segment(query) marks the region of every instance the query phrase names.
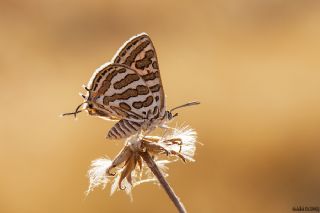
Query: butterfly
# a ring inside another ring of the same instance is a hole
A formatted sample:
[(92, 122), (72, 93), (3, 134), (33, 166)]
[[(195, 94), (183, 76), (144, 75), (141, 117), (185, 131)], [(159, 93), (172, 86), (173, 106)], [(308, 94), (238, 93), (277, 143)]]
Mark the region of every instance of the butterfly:
[[(111, 61), (104, 64), (95, 71), (88, 83), (84, 88), (88, 91), (86, 95), (82, 95), (84, 102), (78, 106), (74, 112), (62, 114), (65, 115), (76, 115), (85, 109), (90, 115), (102, 117), (101, 118), (118, 121), (110, 130), (106, 136), (110, 139), (117, 139), (126, 138), (141, 132), (147, 132), (151, 131), (157, 127), (166, 127), (166, 123), (177, 115), (172, 113), (175, 110), (182, 107), (199, 104), (199, 102), (191, 102), (174, 108), (169, 111), (166, 111), (165, 96), (160, 75), (158, 60), (154, 46), (149, 36), (145, 33), (141, 33), (129, 39), (116, 53)], [(83, 110), (79, 108), (85, 104)]]

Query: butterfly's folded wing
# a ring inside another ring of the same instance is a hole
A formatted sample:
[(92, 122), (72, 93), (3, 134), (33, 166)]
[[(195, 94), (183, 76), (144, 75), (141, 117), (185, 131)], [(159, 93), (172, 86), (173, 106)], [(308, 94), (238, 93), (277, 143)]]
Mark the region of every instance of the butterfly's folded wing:
[(157, 105), (153, 95), (146, 83), (137, 73), (126, 65), (118, 64), (107, 64), (96, 71), (88, 85), (90, 89), (90, 97), (91, 101), (98, 104), (106, 109), (111, 116), (134, 121), (140, 121), (146, 118), (149, 111), (153, 112), (157, 107)]
[(152, 42), (150, 38), (147, 34), (143, 33), (133, 37), (129, 40), (121, 47), (113, 58), (112, 62), (118, 64), (123, 64), (128, 66), (136, 72), (146, 83), (146, 84), (152, 93), (157, 103), (160, 112), (158, 116), (163, 116), (165, 112), (165, 100), (163, 88), (160, 76), (159, 66), (155, 49)]
[(110, 130), (107, 135), (107, 138), (112, 139), (119, 139), (128, 137), (137, 133), (141, 130), (141, 127), (142, 123), (131, 121), (124, 119), (122, 119), (113, 126)]

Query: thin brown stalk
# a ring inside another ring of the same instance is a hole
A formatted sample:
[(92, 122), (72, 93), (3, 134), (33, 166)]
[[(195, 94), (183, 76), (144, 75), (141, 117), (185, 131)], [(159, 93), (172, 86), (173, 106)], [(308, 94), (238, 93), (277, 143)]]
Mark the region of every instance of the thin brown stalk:
[(146, 163), (150, 169), (157, 178), (159, 182), (166, 192), (171, 200), (174, 204), (180, 213), (186, 213), (186, 210), (182, 203), (172, 189), (161, 172), (159, 168), (154, 161), (148, 152), (140, 152), (140, 154), (143, 159)]

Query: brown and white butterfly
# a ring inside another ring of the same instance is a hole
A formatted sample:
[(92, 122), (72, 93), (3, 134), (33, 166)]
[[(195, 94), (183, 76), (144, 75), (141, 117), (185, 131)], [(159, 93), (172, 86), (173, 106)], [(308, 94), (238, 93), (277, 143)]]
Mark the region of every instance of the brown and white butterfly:
[(125, 138), (138, 133), (152, 130), (158, 126), (165, 126), (166, 122), (170, 120), (178, 114), (173, 115), (172, 111), (181, 107), (199, 104), (198, 102), (191, 102), (167, 111), (165, 105), (165, 96), (160, 76), (159, 67), (155, 49), (149, 36), (145, 33), (141, 33), (128, 40), (117, 52), (111, 61), (103, 65), (95, 71), (85, 89), (87, 90), (87, 94), (81, 96), (86, 100), (76, 108), (75, 112), (69, 113), (65, 113), (64, 115), (76, 114), (81, 112), (80, 107), (85, 104), (84, 109), (91, 115), (98, 116), (105, 119), (118, 121), (110, 130), (106, 136), (110, 139), (116, 139)]

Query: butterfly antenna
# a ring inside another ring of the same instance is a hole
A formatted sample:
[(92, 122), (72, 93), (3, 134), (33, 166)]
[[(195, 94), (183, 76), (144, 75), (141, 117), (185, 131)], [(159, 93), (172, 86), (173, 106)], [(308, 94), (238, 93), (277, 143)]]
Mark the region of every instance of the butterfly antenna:
[(194, 102), (190, 102), (176, 107), (170, 110), (170, 112), (172, 112), (177, 109), (189, 106), (197, 105), (201, 103), (197, 101), (192, 101)]
[(74, 112), (69, 113), (65, 113), (61, 115), (63, 116), (70, 115), (74, 115), (75, 119), (76, 117), (76, 115), (81, 112), (83, 111), (81, 110), (79, 110), (81, 106), (85, 103), (87, 102), (84, 102), (79, 105), (77, 107)]
[(193, 101), (188, 103), (187, 103), (176, 107), (170, 110), (171, 115), (172, 114), (172, 118), (176, 117), (177, 115), (178, 117), (178, 113), (173, 114), (172, 113), (174, 110), (185, 107), (190, 106), (197, 105), (201, 103), (197, 101)]

